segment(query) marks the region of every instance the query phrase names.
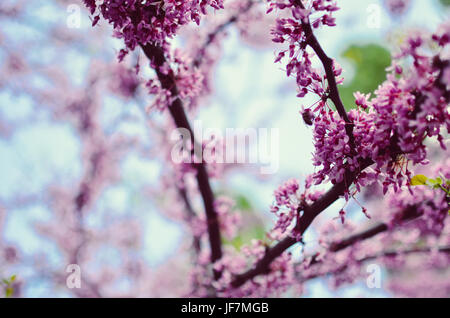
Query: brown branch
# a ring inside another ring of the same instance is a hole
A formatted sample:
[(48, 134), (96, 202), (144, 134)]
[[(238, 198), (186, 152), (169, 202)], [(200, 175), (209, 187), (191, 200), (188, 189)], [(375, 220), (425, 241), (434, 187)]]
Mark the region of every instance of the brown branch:
[(435, 83), (438, 88), (444, 93), (443, 96), (447, 102), (447, 103), (450, 102), (450, 91), (448, 88), (448, 82), (447, 84), (444, 78), (444, 70), (446, 70), (450, 65), (450, 59), (442, 60), (438, 54), (433, 60), (433, 65), (435, 68), (440, 70), (440, 72), (437, 79)]
[[(179, 97), (178, 89), (172, 71), (167, 74), (162, 73), (160, 68), (167, 62), (162, 47), (151, 44), (141, 45), (146, 56), (155, 66), (155, 71), (162, 87), (170, 91), (173, 97), (177, 97), (168, 108), (171, 115), (177, 127), (185, 129), (191, 134), (191, 142), (194, 147), (193, 152), (197, 148), (202, 146), (196, 142), (194, 134), (186, 115), (181, 99)], [(222, 257), (222, 249), (220, 232), (218, 218), (214, 205), (214, 195), (210, 183), (206, 167), (203, 161), (200, 163), (194, 163), (193, 166), (196, 170), (196, 177), (199, 190), (202, 197), (207, 220), (209, 240), (211, 249), (211, 262), (215, 262)], [(220, 273), (214, 270), (214, 276), (216, 280), (220, 277)]]
[[(303, 235), (312, 223), (316, 217), (342, 196), (354, 182), (359, 173), (375, 163), (370, 159), (364, 159), (360, 164), (360, 170), (353, 172), (347, 171), (344, 177), (344, 181), (334, 186), (324, 195), (311, 205), (303, 208), (304, 214), (299, 218), (296, 230), (296, 234)], [(347, 123), (346, 130), (350, 138), (351, 145), (354, 144), (353, 129), (353, 123), (349, 120), (337, 88), (336, 81), (333, 70), (333, 62), (325, 53), (314, 35), (310, 24), (302, 22), (302, 27), (307, 36), (307, 44), (312, 47), (322, 62), (326, 71), (330, 89), (330, 97), (335, 105), (341, 117)], [(271, 262), (282, 254), (286, 250), (298, 242), (293, 237), (287, 237), (271, 248), (267, 249), (264, 257), (257, 262), (254, 267), (246, 272), (235, 276), (231, 283), (232, 288), (238, 288), (250, 280), (259, 275), (269, 272)], [(441, 71), (435, 82), (437, 88), (441, 89), (444, 93), (446, 100), (450, 99), (450, 94), (443, 82), (443, 74), (445, 67), (449, 64), (448, 60), (442, 61), (437, 57), (434, 61), (435, 67)], [(355, 237), (350, 240), (356, 240), (363, 239), (365, 234), (368, 238), (381, 232), (387, 230), (386, 225), (380, 225), (370, 230), (373, 232), (362, 234), (362, 237)], [(402, 153), (397, 144), (397, 137), (394, 135), (391, 139), (391, 152), (394, 157)], [(425, 101), (420, 99), (416, 99), (416, 109)], [(304, 8), (301, 0), (294, 0), (294, 4)], [(414, 214), (410, 215), (407, 212), (404, 216), (412, 218)], [(342, 248), (351, 241), (341, 243)]]
[[(358, 174), (359, 173), (351, 173), (347, 172), (345, 176), (344, 181), (334, 186), (325, 194), (319, 199), (311, 205), (304, 208), (303, 213), (298, 222), (297, 233), (303, 235), (318, 215), (321, 213), (342, 196), (348, 188), (355, 180)], [(282, 253), (293, 245), (297, 243), (296, 239), (289, 236), (277, 244), (273, 247), (268, 249), (262, 259), (258, 261), (255, 267), (244, 273), (236, 276), (230, 285), (235, 288), (242, 286), (246, 282), (261, 274), (271, 271), (269, 267), (272, 261), (281, 255)], [(361, 163), (361, 171), (373, 164), (371, 160)]]
[[(339, 252), (357, 243), (374, 237), (379, 234), (389, 230), (389, 225), (384, 223), (379, 223), (366, 230), (359, 232), (337, 242), (331, 243), (327, 251), (332, 252)], [(396, 226), (400, 226), (409, 221), (415, 220), (421, 217), (423, 215), (417, 211), (417, 205), (412, 205), (406, 208), (395, 223)], [(395, 256), (399, 254), (408, 254), (422, 251), (423, 252), (429, 251), (430, 249), (413, 248), (415, 249), (400, 251), (384, 251), (378, 254), (370, 256), (368, 256), (356, 261), (360, 263), (384, 256)], [(301, 277), (301, 280), (304, 281), (330, 274), (332, 272), (326, 272), (328, 273), (316, 274), (306, 277)], [(310, 261), (309, 266), (313, 266), (320, 265), (322, 262), (317, 259), (318, 254), (315, 254)], [(336, 271), (339, 272), (343, 271), (348, 265), (344, 265)], [(436, 208), (432, 202), (426, 202), (426, 204), (433, 205), (433, 208)], [(445, 252), (450, 252), (449, 247), (445, 247)]]
[[(356, 243), (373, 237), (389, 229), (389, 225), (384, 223), (379, 223), (366, 230), (356, 234), (349, 236), (349, 237), (338, 242), (332, 243), (329, 248), (329, 252), (337, 252), (342, 250)], [(417, 205), (412, 205), (405, 209), (402, 213), (399, 221), (398, 222), (400, 225), (407, 221), (410, 221), (418, 218), (422, 215), (417, 211)]]
[[(303, 208), (303, 215), (299, 218), (297, 230), (302, 236), (317, 216), (343, 195), (353, 183), (360, 172), (373, 164), (373, 160), (366, 160), (360, 163), (360, 170), (356, 172), (346, 172), (343, 182), (337, 184), (318, 200), (311, 205)], [(217, 214), (214, 208), (214, 197), (209, 183), (209, 179), (204, 164), (195, 164), (197, 171), (197, 181), (204, 203), (208, 224), (208, 231), (211, 248), (211, 261), (215, 262), (222, 257), (222, 249)], [(338, 91), (337, 84), (333, 69), (333, 60), (327, 56), (314, 35), (310, 24), (303, 22), (302, 26), (307, 38), (307, 43), (315, 52), (323, 64), (327, 77), (330, 92), (329, 96), (335, 105), (339, 114), (346, 124), (346, 131), (350, 139), (350, 143), (354, 146), (353, 124), (348, 117)], [(237, 275), (231, 283), (232, 287), (236, 288), (257, 276), (268, 272), (272, 261), (297, 242), (293, 237), (287, 237), (272, 248), (268, 248), (263, 258), (251, 269), (243, 274)], [(178, 96), (178, 90), (171, 71), (168, 75), (161, 73), (160, 68), (165, 62), (165, 56), (162, 48), (155, 45), (142, 45), (145, 55), (156, 65), (155, 70), (163, 88), (170, 90), (173, 96)], [(169, 108), (177, 127), (187, 129), (191, 134), (192, 143), (196, 148), (197, 144), (186, 116), (181, 100), (177, 98)], [(300, 0), (295, 0), (295, 5), (305, 8)], [(384, 230), (384, 225), (374, 230), (374, 233)], [(220, 278), (220, 273), (214, 272), (215, 279)], [(211, 43), (215, 35), (210, 38)]]
[[(355, 179), (358, 174), (347, 174), (344, 181), (336, 185), (318, 200), (311, 205), (303, 209), (304, 213), (298, 222), (297, 233), (303, 235), (312, 223), (316, 217), (342, 196)], [(259, 275), (270, 271), (269, 266), (273, 260), (280, 256), (282, 253), (293, 245), (298, 242), (292, 237), (287, 237), (272, 248), (268, 249), (264, 257), (257, 263), (255, 267), (246, 272), (235, 277), (231, 285), (235, 288), (241, 286), (249, 280)], [(341, 241), (332, 244), (329, 249), (333, 253), (344, 249), (358, 242), (372, 237), (389, 229), (388, 224), (380, 223), (363, 232), (351, 236)], [(398, 222), (413, 220), (419, 217), (416, 206), (409, 206), (401, 216)], [(368, 160), (360, 165), (362, 171), (373, 164), (372, 160)], [(318, 262), (313, 260), (312, 263)]]
[[(393, 250), (383, 251), (374, 255), (366, 256), (356, 260), (357, 264), (361, 264), (368, 261), (378, 259), (384, 257), (395, 257), (401, 255), (407, 255), (423, 253), (428, 253), (436, 250), (436, 248), (430, 247), (425, 247), (423, 248), (414, 248), (403, 250), (396, 250), (398, 251)], [(323, 273), (316, 273), (309, 276), (303, 276), (300, 274), (298, 278), (301, 283), (311, 280), (329, 275), (335, 273), (339, 273), (344, 271), (349, 265), (345, 264), (340, 267), (332, 271), (328, 271)], [(440, 253), (450, 253), (450, 246), (446, 246), (442, 247), (438, 247), (437, 250)]]
[[(341, 251), (359, 242), (366, 240), (386, 231), (389, 229), (389, 225), (384, 223), (380, 223), (366, 230), (356, 234), (352, 235), (347, 238), (331, 244), (327, 251), (334, 252)], [(397, 251), (383, 251), (374, 255), (366, 256), (356, 261), (359, 263), (367, 262), (366, 261), (383, 257), (394, 257), (400, 254), (404, 254), (423, 253), (432, 251), (432, 248), (416, 248), (418, 247), (407, 250)], [(404, 222), (411, 221), (419, 218), (423, 215), (417, 211), (417, 205), (412, 205), (405, 209), (396, 225), (400, 226), (404, 224)], [(346, 263), (339, 268), (333, 271), (329, 271), (325, 273), (318, 273), (305, 277), (300, 274), (300, 280), (303, 282), (316, 278), (325, 276), (332, 273), (341, 272), (347, 268)], [(321, 264), (323, 262), (317, 260), (318, 253), (311, 258), (309, 266), (316, 266)], [(450, 253), (450, 247), (445, 247), (437, 249), (440, 252)]]
[[(310, 46), (314, 51), (317, 55), (323, 65), (324, 69), (325, 70), (329, 88), (329, 97), (334, 104), (341, 118), (345, 121), (346, 125), (346, 131), (349, 138), (350, 144), (352, 149), (356, 148), (353, 134), (353, 130), (354, 126), (353, 122), (349, 119), (338, 90), (336, 78), (333, 69), (333, 59), (327, 56), (314, 34), (311, 26), (309, 22), (302, 21), (302, 29), (305, 34), (306, 38), (306, 44)], [(305, 8), (301, 0), (295, 0), (294, 4), (303, 9)]]

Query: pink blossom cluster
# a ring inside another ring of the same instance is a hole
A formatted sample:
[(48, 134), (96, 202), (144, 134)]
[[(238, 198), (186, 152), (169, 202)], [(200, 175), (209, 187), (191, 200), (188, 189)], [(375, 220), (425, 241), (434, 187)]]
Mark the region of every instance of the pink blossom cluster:
[[(448, 266), (450, 259), (448, 252), (450, 241), (450, 218), (448, 218), (450, 196), (446, 195), (449, 186), (447, 181), (450, 176), (450, 163), (447, 153), (443, 153), (443, 160), (431, 167), (429, 165), (421, 167), (416, 173), (423, 173), (433, 178), (440, 176), (440, 186), (419, 185), (412, 188), (412, 193), (405, 191), (397, 193), (390, 188), (381, 207), (378, 200), (368, 204), (375, 220), (361, 227), (349, 220), (342, 225), (338, 217), (333, 220), (323, 219), (319, 229), (319, 247), (314, 247), (314, 253), (306, 252), (303, 259), (297, 268), (297, 277), (303, 282), (326, 275), (330, 277), (330, 283), (335, 288), (348, 284), (367, 277), (367, 265), (373, 264), (390, 269), (389, 282), (385, 287), (397, 295), (439, 297), (447, 295), (450, 282), (446, 279)], [(414, 288), (420, 284), (431, 287), (429, 291)], [(430, 150), (439, 150), (439, 145), (433, 145)], [(439, 280), (439, 283), (432, 284), (430, 280)], [(415, 279), (410, 279), (413, 274)]]
[(171, 91), (162, 87), (158, 79), (154, 78), (149, 80), (146, 84), (146, 86), (150, 95), (155, 95), (151, 105), (149, 106), (147, 110), (150, 111), (154, 109), (161, 111), (164, 111), (168, 106), (172, 104), (177, 97), (172, 95)]
[[(320, 97), (319, 106), (323, 106), (327, 100), (324, 97), (326, 90), (324, 84), (326, 77), (320, 70), (313, 67), (312, 62), (314, 55), (306, 50), (308, 38), (308, 34), (306, 34), (304, 24), (311, 23), (315, 29), (322, 25), (335, 26), (335, 20), (331, 14), (339, 9), (334, 1), (326, 0), (320, 0), (310, 1), (304, 10), (298, 4), (299, 0), (291, 0), (287, 1), (270, 1), (268, 13), (275, 9), (284, 10), (289, 9), (293, 18), (280, 18), (276, 20), (276, 25), (272, 30), (272, 38), (275, 43), (286, 43), (289, 45), (288, 49), (281, 51), (274, 62), (279, 62), (288, 55), (289, 61), (286, 67), (286, 72), (288, 77), (294, 74), (298, 87), (298, 97), (304, 97), (310, 92), (316, 94)], [(343, 70), (334, 62), (334, 72), (335, 76), (340, 76)]]
[(435, 34), (431, 38), (439, 50), (430, 53), (426, 43), (431, 39), (424, 35), (417, 35), (410, 38), (395, 59), (387, 79), (376, 91), (373, 99), (359, 93), (355, 94), (357, 109), (349, 112), (349, 117), (354, 125), (353, 133), (355, 141), (355, 149), (351, 148), (345, 129), (345, 122), (333, 111), (322, 108), (314, 123), (314, 136), (316, 151), (314, 157), (314, 164), (321, 168), (315, 175), (316, 183), (321, 183), (328, 178), (333, 183), (343, 182), (345, 173), (359, 171), (363, 162), (376, 162), (374, 169), (359, 173), (356, 184), (358, 188), (378, 179), (383, 184), (385, 193), (391, 184), (396, 191), (408, 182), (411, 176), (408, 164), (427, 164), (427, 152), (424, 140), (430, 137), (436, 137), (444, 150), (442, 126), (450, 133), (450, 114), (448, 108), (449, 96), (443, 76), (449, 67), (449, 60), (441, 53), (448, 49), (450, 32), (448, 28)]
[(389, 12), (394, 15), (400, 15), (406, 12), (410, 6), (411, 4), (411, 0), (385, 0), (385, 4)]
[[(331, 26), (335, 26), (335, 19), (331, 14), (339, 9), (335, 0), (309, 0), (305, 1), (301, 0), (269, 0), (269, 8), (267, 14), (276, 9), (282, 10), (287, 9), (291, 10), (292, 15), (295, 20), (302, 22), (310, 22), (314, 28), (318, 28), (323, 25)], [(293, 33), (296, 33), (301, 30), (297, 28), (300, 26), (293, 20), (289, 19), (287, 20), (281, 19), (281, 21), (287, 22), (292, 28)], [(300, 5), (301, 1), (303, 4), (303, 9)], [(280, 23), (277, 27), (281, 25)]]
[(140, 79), (139, 79), (137, 74), (138, 72), (126, 67), (122, 65), (118, 65), (115, 70), (113, 78), (111, 82), (111, 89), (117, 93), (125, 99), (129, 99), (135, 96), (139, 87), (141, 83)]
[[(335, 252), (329, 249), (333, 244), (358, 233), (361, 228), (347, 222), (343, 226), (337, 221), (329, 221), (321, 229), (319, 242), (320, 246), (313, 254), (305, 255), (303, 260), (296, 266), (296, 272), (297, 282), (300, 284), (318, 277), (327, 277), (332, 288), (339, 288), (359, 280), (368, 278), (368, 266), (375, 266), (389, 269), (389, 281), (385, 284), (386, 291), (399, 295), (405, 295), (411, 297), (444, 297), (448, 294), (449, 282), (447, 278), (450, 259), (448, 254), (450, 222), (448, 218), (444, 221), (444, 225), (438, 236), (430, 231), (425, 231), (424, 221), (420, 218), (397, 225), (389, 230), (367, 240), (356, 241), (346, 248)], [(417, 286), (429, 286), (429, 290), (425, 291)], [(420, 196), (414, 202), (419, 204)]]
[[(300, 210), (308, 204), (310, 204), (317, 200), (323, 193), (322, 191), (311, 191), (312, 180), (312, 176), (310, 176), (306, 179), (304, 192), (302, 192), (298, 180), (294, 179), (288, 180), (274, 191), (275, 202), (271, 205), (271, 212), (277, 216), (277, 220), (275, 225), (269, 235), (270, 239), (279, 240), (285, 237), (287, 233), (292, 232), (292, 226), (294, 226), (296, 221), (299, 217)], [(293, 235), (297, 235), (294, 230)], [(296, 238), (300, 240), (301, 236)]]
[(116, 36), (124, 40), (126, 47), (121, 53), (122, 58), (129, 50), (133, 51), (140, 44), (145, 45), (149, 43), (157, 43), (162, 44), (169, 38), (173, 37), (181, 26), (185, 25), (194, 20), (199, 25), (201, 16), (206, 14), (208, 7), (219, 9), (223, 9), (223, 0), (180, 0), (150, 1), (145, 2), (134, 0), (84, 0), (85, 5), (89, 8), (91, 14), (94, 15), (93, 25), (97, 24), (101, 16), (111, 24), (113, 25)]
[[(389, 205), (391, 209), (389, 225), (393, 228), (406, 218), (421, 217), (416, 222), (414, 227), (420, 230), (424, 235), (431, 234), (438, 236), (442, 234), (450, 209), (450, 196), (444, 191), (438, 187), (434, 188), (429, 186), (415, 186), (410, 192), (406, 191), (389, 195)], [(432, 169), (431, 173), (436, 176), (439, 176), (444, 184), (439, 187), (449, 188), (448, 184), (445, 186), (446, 180), (450, 180), (450, 159), (446, 160)]]
[[(142, 3), (134, 0), (114, 1), (110, 0), (100, 1), (85, 0), (85, 4), (90, 10), (91, 14), (95, 15), (93, 25), (97, 24), (101, 16), (114, 26), (115, 35), (124, 40), (126, 48), (119, 53), (119, 60), (122, 61), (128, 52), (133, 50), (138, 46), (157, 45), (163, 48), (166, 61), (162, 66), (153, 65), (154, 61), (151, 61), (152, 68), (173, 79), (176, 85), (176, 95), (173, 88), (163, 87), (158, 79), (151, 79), (146, 84), (149, 94), (156, 96), (148, 109), (156, 109), (162, 111), (172, 104), (176, 98), (180, 98), (188, 108), (193, 107), (196, 100), (205, 89), (204, 73), (196, 67), (194, 59), (179, 50), (172, 51), (166, 41), (175, 35), (180, 27), (194, 20), (198, 25), (201, 15), (206, 15), (208, 6), (217, 9), (223, 8), (223, 0), (193, 1), (153, 1)], [(136, 84), (131, 74), (122, 73), (120, 77), (121, 83), (118, 89), (125, 94), (130, 94), (126, 90), (132, 90)]]
[[(163, 74), (172, 77), (176, 83), (177, 91), (177, 95), (173, 96), (173, 91), (162, 87), (160, 81), (157, 79), (150, 79), (146, 85), (150, 94), (155, 95), (155, 99), (149, 109), (156, 109), (162, 111), (172, 104), (173, 101), (177, 98), (181, 98), (186, 106), (190, 108), (194, 106), (197, 97), (200, 96), (204, 89), (204, 80), (202, 72), (193, 66), (193, 60), (188, 56), (177, 49), (171, 54), (167, 54), (167, 60), (163, 66), (159, 67), (159, 71)], [(157, 69), (156, 65), (151, 66), (155, 69)]]
[(294, 270), (292, 253), (285, 252), (271, 263), (266, 275), (253, 279), (242, 286), (238, 288), (233, 288), (231, 284), (233, 277), (241, 273), (247, 269), (250, 264), (254, 264), (264, 256), (266, 248), (264, 243), (257, 240), (253, 240), (250, 245), (242, 247), (240, 251), (232, 250), (226, 251), (226, 255), (219, 261), (215, 263), (214, 269), (222, 273), (221, 279), (213, 283), (215, 288), (219, 291), (219, 297), (269, 297), (280, 296), (291, 287), (294, 280), (295, 271)]
[[(321, 50), (311, 38), (310, 23), (314, 29), (321, 24), (333, 26), (334, 22), (330, 15), (339, 8), (331, 1), (321, 1), (303, 2), (291, 0), (271, 2), (269, 12), (275, 8), (282, 10), (289, 9), (293, 18), (280, 18), (272, 32), (273, 41), (281, 43), (287, 42), (290, 48), (280, 52), (275, 62), (281, 61), (289, 52), (289, 60), (286, 67), (287, 75), (295, 74), (299, 92), (298, 96), (303, 97), (310, 92), (320, 96), (316, 106), (305, 110), (309, 115), (310, 120), (314, 119), (314, 136), (316, 151), (314, 157), (314, 165), (321, 168), (315, 175), (316, 185), (328, 180), (334, 184), (343, 182), (345, 174), (358, 172), (363, 162), (375, 162), (375, 170), (359, 173), (356, 185), (357, 189), (377, 180), (382, 181), (386, 191), (390, 184), (399, 189), (409, 178), (408, 162), (415, 164), (426, 164), (426, 151), (424, 140), (428, 137), (436, 137), (442, 142), (440, 127), (445, 126), (450, 131), (450, 115), (447, 108), (448, 98), (445, 81), (449, 61), (447, 57), (442, 57), (427, 48), (429, 36), (422, 34), (411, 37), (395, 60), (387, 80), (376, 92), (374, 99), (356, 92), (357, 110), (352, 110), (348, 115), (354, 126), (353, 136), (349, 135), (347, 122), (327, 105), (330, 89), (326, 84), (327, 78), (322, 72), (312, 67), (312, 54), (306, 49), (309, 44), (317, 53)], [(442, 53), (448, 48), (448, 26), (444, 25), (439, 32), (431, 37)], [(334, 61), (332, 71), (338, 85), (343, 79), (336, 78), (343, 72)], [(405, 70), (399, 64), (409, 58), (413, 61)], [(312, 21), (312, 14), (317, 14), (322, 17)], [(354, 147), (350, 141), (354, 137)], [(326, 58), (321, 56), (322, 63)]]
[[(236, 235), (240, 225), (241, 225), (241, 217), (238, 211), (234, 210), (235, 205), (235, 201), (230, 198), (225, 196), (222, 196), (217, 198), (214, 204), (218, 215), (220, 229), (226, 239), (232, 240)], [(191, 222), (191, 226), (195, 236), (200, 237), (207, 234), (207, 221), (203, 213), (195, 218)]]

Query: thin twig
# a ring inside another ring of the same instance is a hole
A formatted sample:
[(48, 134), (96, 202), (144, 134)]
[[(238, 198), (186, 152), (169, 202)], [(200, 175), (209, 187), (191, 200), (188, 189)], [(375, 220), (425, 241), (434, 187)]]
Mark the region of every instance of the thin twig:
[[(383, 251), (379, 253), (372, 255), (366, 256), (359, 259), (355, 260), (358, 264), (361, 264), (368, 261), (378, 259), (384, 257), (394, 257), (402, 255), (407, 255), (425, 253), (429, 253), (435, 251), (439, 253), (446, 253), (450, 254), (450, 246), (440, 247), (436, 248), (432, 247), (416, 248), (407, 249), (403, 250), (393, 250)], [(302, 276), (300, 273), (298, 279), (303, 283), (307, 281), (326, 276), (335, 273), (343, 272), (349, 265), (345, 264), (332, 271), (328, 271), (321, 273), (317, 273), (307, 276)]]
[[(346, 125), (346, 131), (349, 138), (351, 149), (355, 149), (355, 142), (353, 134), (354, 123), (349, 119), (338, 90), (337, 83), (333, 68), (334, 60), (327, 56), (314, 34), (310, 23), (302, 21), (302, 29), (305, 34), (306, 38), (306, 44), (310, 46), (314, 51), (322, 63), (325, 70), (329, 88), (329, 97), (334, 104), (340, 116), (344, 121)], [(294, 4), (305, 10), (305, 8), (301, 0), (295, 0)]]
[(215, 30), (208, 34), (206, 40), (198, 51), (197, 58), (194, 60), (193, 65), (195, 67), (199, 67), (201, 64), (207, 49), (212, 43), (220, 33), (224, 32), (226, 28), (237, 22), (242, 15), (250, 11), (250, 10), (257, 1), (253, 0), (249, 0), (247, 5), (244, 9), (233, 15), (226, 21), (215, 28)]

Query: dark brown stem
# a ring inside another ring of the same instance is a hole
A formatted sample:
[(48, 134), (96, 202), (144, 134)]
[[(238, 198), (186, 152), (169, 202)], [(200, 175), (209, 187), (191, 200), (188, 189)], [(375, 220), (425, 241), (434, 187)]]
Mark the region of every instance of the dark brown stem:
[[(346, 173), (345, 180), (331, 188), (328, 192), (310, 206), (306, 206), (303, 210), (303, 214), (299, 220), (297, 230), (299, 234), (303, 235), (318, 215), (321, 213), (342, 196), (348, 188), (355, 180), (358, 174), (356, 173)], [(246, 282), (259, 275), (266, 273), (270, 270), (269, 266), (273, 260), (278, 257), (291, 246), (297, 243), (296, 239), (291, 237), (287, 237), (273, 247), (268, 249), (262, 259), (258, 261), (255, 267), (246, 272), (235, 277), (231, 284), (235, 288), (240, 287)], [(361, 163), (361, 171), (373, 164), (371, 160)]]
[[(375, 260), (384, 257), (395, 257), (401, 255), (408, 255), (432, 252), (436, 248), (428, 247), (422, 248), (414, 248), (403, 250), (396, 250), (398, 251), (393, 250), (383, 251), (374, 255), (365, 256), (356, 260), (357, 263), (360, 264), (371, 260)], [(311, 280), (329, 275), (334, 273), (338, 273), (343, 272), (349, 265), (345, 264), (340, 267), (332, 271), (328, 271), (321, 273), (316, 273), (305, 277), (300, 274), (298, 278), (302, 283)], [(438, 247), (437, 250), (440, 253), (445, 253), (450, 254), (450, 246)]]
[[(360, 169), (352, 173), (347, 171), (344, 178), (344, 181), (334, 186), (324, 195), (311, 205), (303, 208), (303, 215), (299, 218), (296, 230), (297, 234), (303, 235), (312, 223), (314, 219), (346, 192), (353, 183), (360, 172), (361, 172), (375, 163), (370, 159), (366, 159), (360, 163)], [(333, 70), (333, 62), (325, 53), (314, 35), (310, 24), (302, 22), (302, 26), (307, 38), (307, 44), (312, 47), (322, 62), (326, 71), (330, 89), (330, 97), (335, 105), (341, 117), (347, 124), (346, 129), (349, 136), (351, 145), (354, 144), (353, 129), (353, 125), (348, 117), (338, 91)], [(297, 242), (293, 237), (287, 237), (273, 247), (268, 249), (265, 255), (261, 260), (257, 262), (253, 268), (241, 274), (237, 275), (231, 283), (232, 287), (236, 288), (241, 286), (258, 275), (266, 273), (270, 271), (269, 267), (272, 261)], [(387, 229), (387, 225), (381, 224), (370, 230), (371, 232), (361, 234), (361, 237), (355, 237), (351, 238), (346, 242), (342, 242), (340, 246), (334, 248), (341, 249), (355, 241), (371, 237)], [(450, 94), (443, 83), (443, 74), (444, 66), (448, 65), (448, 61), (442, 61), (436, 58), (435, 63), (435, 67), (441, 71), (436, 81), (436, 87), (444, 91), (446, 99)], [(394, 136), (391, 140), (392, 153), (401, 153)], [(301, 0), (294, 0), (294, 4), (304, 8)], [(414, 213), (406, 214), (402, 217), (407, 218), (414, 218)], [(416, 108), (425, 101), (423, 100), (416, 100)]]
[[(335, 253), (343, 250), (357, 243), (374, 237), (379, 234), (389, 230), (389, 225), (384, 223), (380, 223), (373, 226), (368, 229), (350, 236), (334, 243), (330, 244), (328, 251)], [(416, 220), (423, 215), (417, 211), (417, 205), (411, 205), (405, 209), (394, 223), (395, 226), (400, 226), (404, 224), (408, 221)], [(380, 254), (374, 255), (360, 259), (358, 262), (363, 262), (371, 259), (375, 259), (384, 256), (395, 256), (399, 252), (385, 251)], [(321, 261), (318, 261), (316, 257), (319, 254), (315, 254), (309, 264), (309, 266), (316, 266), (321, 264)], [(329, 274), (330, 273), (324, 274), (316, 274), (312, 276), (308, 276), (307, 278), (300, 278), (304, 281)], [(416, 251), (423, 251), (423, 249), (416, 248), (409, 251), (402, 251), (401, 253), (405, 254), (412, 253)], [(336, 271), (341, 272), (347, 267), (344, 265)], [(428, 204), (433, 205), (432, 201), (427, 203)]]
[[(335, 243), (331, 244), (329, 248), (329, 252), (337, 252), (342, 250), (356, 243), (373, 237), (389, 229), (389, 225), (384, 223), (380, 223), (368, 229), (359, 233), (352, 235), (347, 238)], [(397, 222), (400, 225), (407, 221), (410, 221), (418, 218), (422, 215), (417, 211), (417, 206), (413, 205), (408, 207), (402, 212), (401, 216)]]
[[(324, 69), (325, 70), (329, 88), (329, 97), (332, 101), (336, 108), (341, 118), (345, 121), (346, 125), (346, 130), (352, 149), (355, 149), (355, 143), (353, 133), (354, 124), (349, 118), (346, 111), (339, 92), (336, 79), (333, 68), (333, 59), (327, 56), (314, 34), (310, 23), (304, 22), (302, 20), (302, 29), (305, 34), (306, 38), (306, 44), (310, 46), (314, 51), (317, 55), (323, 65)], [(303, 9), (305, 8), (301, 0), (295, 0), (294, 4)]]
[(353, 235), (341, 241), (333, 243), (330, 247), (329, 250), (331, 252), (335, 252), (340, 251), (358, 242), (363, 241), (369, 238), (371, 238), (379, 234), (388, 230), (388, 225), (383, 223), (380, 223), (363, 232)]
[[(214, 205), (214, 195), (210, 183), (206, 167), (202, 160), (200, 163), (194, 163), (193, 166), (196, 170), (196, 177), (199, 190), (202, 197), (207, 220), (209, 240), (211, 251), (211, 262), (214, 263), (222, 257), (222, 246), (218, 218)], [(178, 96), (179, 94), (172, 70), (167, 75), (159, 70), (165, 64), (166, 60), (162, 47), (151, 44), (141, 45), (145, 54), (155, 67), (155, 71), (163, 89), (169, 90), (173, 96)], [(168, 108), (171, 115), (177, 127), (185, 129), (190, 132), (191, 142), (194, 148), (200, 147), (196, 141), (194, 134), (186, 115), (181, 98), (176, 98)], [(215, 271), (214, 274), (215, 279), (220, 278), (220, 273)]]

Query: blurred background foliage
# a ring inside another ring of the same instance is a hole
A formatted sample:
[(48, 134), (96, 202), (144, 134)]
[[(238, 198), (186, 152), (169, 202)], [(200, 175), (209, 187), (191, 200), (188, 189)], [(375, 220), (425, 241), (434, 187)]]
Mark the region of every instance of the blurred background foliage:
[(359, 91), (365, 94), (372, 93), (386, 78), (386, 69), (391, 63), (391, 57), (389, 51), (380, 45), (376, 44), (360, 45), (351, 45), (342, 53), (341, 57), (347, 60), (353, 65), (355, 72), (353, 78), (349, 81), (344, 82), (344, 85), (340, 87), (341, 98), (347, 110), (356, 107), (353, 93)]
[[(235, 202), (235, 212), (239, 213), (243, 219), (242, 226), (236, 236), (231, 240), (223, 238), (223, 242), (225, 245), (229, 245), (233, 246), (236, 250), (240, 250), (242, 246), (250, 244), (252, 240), (260, 240), (265, 241), (266, 235), (268, 229), (265, 223), (263, 218), (259, 215), (257, 210), (251, 202), (251, 199), (245, 195), (239, 194), (227, 193), (228, 197), (232, 197)], [(224, 194), (225, 192), (221, 193)]]

